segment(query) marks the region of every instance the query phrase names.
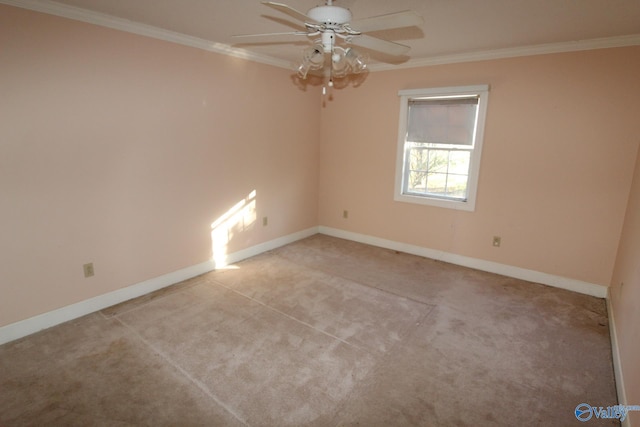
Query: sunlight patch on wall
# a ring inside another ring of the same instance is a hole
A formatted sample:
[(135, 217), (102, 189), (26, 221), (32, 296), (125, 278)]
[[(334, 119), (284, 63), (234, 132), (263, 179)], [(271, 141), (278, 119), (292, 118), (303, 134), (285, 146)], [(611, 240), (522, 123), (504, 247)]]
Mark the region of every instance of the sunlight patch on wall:
[(211, 224), (212, 256), (216, 269), (226, 268), (228, 263), (228, 244), (236, 235), (249, 229), (256, 223), (256, 190), (254, 190), (237, 203)]

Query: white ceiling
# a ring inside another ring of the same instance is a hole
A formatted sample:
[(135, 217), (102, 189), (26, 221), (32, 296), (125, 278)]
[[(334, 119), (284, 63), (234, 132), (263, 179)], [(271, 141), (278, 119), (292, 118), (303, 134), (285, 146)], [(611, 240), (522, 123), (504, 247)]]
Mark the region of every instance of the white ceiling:
[[(550, 51), (579, 50), (585, 48), (640, 44), (640, 0), (354, 0), (335, 0), (334, 5), (349, 7), (355, 19), (406, 10), (414, 10), (423, 16), (425, 23), (421, 28), (413, 27), (368, 34), (411, 46), (409, 57), (399, 58), (386, 57), (370, 52), (372, 63), (406, 65), (434, 62), (455, 62), (456, 58), (503, 56)], [(230, 36), (239, 34), (279, 32), (302, 29), (295, 20), (254, 0), (59, 0), (55, 2), (36, 0), (0, 0), (0, 2), (71, 16), (107, 18), (126, 23), (139, 23), (209, 42), (241, 48), (283, 65), (297, 61), (303, 48), (309, 41), (304, 36), (267, 39), (268, 44), (259, 39), (235, 39)], [(323, 0), (277, 0), (303, 12), (320, 4)], [(86, 15), (71, 12), (83, 12), (74, 8), (80, 8), (91, 12)]]

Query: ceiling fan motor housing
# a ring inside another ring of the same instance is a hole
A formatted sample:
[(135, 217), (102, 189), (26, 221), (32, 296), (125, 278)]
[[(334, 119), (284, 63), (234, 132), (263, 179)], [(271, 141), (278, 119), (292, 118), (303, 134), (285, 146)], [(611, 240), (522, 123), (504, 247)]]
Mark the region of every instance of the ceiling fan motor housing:
[(317, 6), (308, 11), (307, 16), (317, 22), (327, 25), (341, 25), (350, 22), (352, 18), (351, 12), (347, 9), (335, 6)]

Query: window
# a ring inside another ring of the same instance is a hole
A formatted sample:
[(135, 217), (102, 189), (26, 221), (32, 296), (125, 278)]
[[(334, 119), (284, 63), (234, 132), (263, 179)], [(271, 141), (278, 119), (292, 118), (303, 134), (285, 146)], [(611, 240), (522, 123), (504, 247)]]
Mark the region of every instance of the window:
[(475, 86), (406, 90), (398, 92), (401, 99), (396, 178), (395, 200), (471, 211), (475, 209), (476, 194), (488, 93), (488, 85)]

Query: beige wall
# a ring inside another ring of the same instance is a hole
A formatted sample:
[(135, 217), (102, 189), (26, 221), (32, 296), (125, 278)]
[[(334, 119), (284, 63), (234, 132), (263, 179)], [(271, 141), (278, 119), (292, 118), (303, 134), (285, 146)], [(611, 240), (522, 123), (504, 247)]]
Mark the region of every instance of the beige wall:
[[(625, 381), (627, 404), (640, 405), (640, 366), (638, 362), (640, 353), (640, 311), (638, 307), (640, 303), (640, 149), (636, 161), (636, 168), (632, 186), (616, 263), (612, 280), (612, 286), (610, 290), (611, 304), (615, 321), (618, 346)], [(640, 425), (640, 413), (635, 411), (631, 415), (632, 425)]]
[[(0, 326), (5, 325), (123, 287), (207, 261), (212, 257), (211, 223), (255, 189), (255, 224), (250, 214), (244, 223), (232, 228), (231, 252), (317, 225), (317, 156), (319, 128), (318, 98), (291, 85), (290, 71), (83, 23), (0, 5), (0, 262)], [(96, 277), (84, 279), (82, 264), (94, 262)], [(269, 226), (262, 227), (261, 216), (269, 216)]]
[[(623, 220), (640, 134), (637, 101), (640, 97), (640, 46), (469, 63), (372, 73), (360, 88), (344, 90), (335, 95), (333, 103), (322, 110), (319, 217), (321, 225), (602, 285), (609, 286)], [(393, 201), (399, 105), (398, 90), (475, 84), (491, 85), (476, 208), (475, 212), (464, 212)], [(501, 248), (491, 247), (494, 234), (502, 237)], [(349, 220), (342, 219), (343, 209), (349, 209)]]

